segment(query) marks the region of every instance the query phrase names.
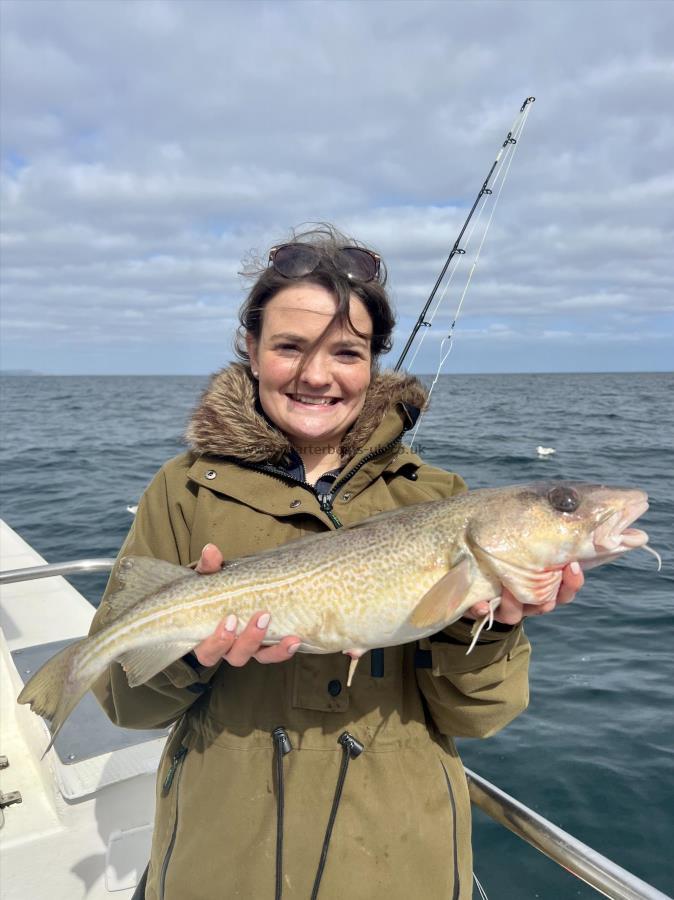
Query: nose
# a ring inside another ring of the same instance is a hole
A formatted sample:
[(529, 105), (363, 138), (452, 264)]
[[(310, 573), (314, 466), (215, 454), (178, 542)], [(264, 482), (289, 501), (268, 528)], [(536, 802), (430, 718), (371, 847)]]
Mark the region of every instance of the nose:
[(330, 369), (329, 361), (326, 356), (319, 350), (308, 359), (302, 369), (300, 377), (300, 383), (315, 390), (320, 388), (324, 388), (330, 385), (332, 380)]

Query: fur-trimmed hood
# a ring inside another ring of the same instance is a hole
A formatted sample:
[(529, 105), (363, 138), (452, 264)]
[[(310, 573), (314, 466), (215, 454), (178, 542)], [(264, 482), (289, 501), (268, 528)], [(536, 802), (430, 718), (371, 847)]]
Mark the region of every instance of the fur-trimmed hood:
[[(286, 436), (271, 424), (259, 410), (257, 403), (257, 384), (248, 366), (236, 363), (216, 373), (205, 391), (186, 431), (186, 438), (193, 450), (199, 453), (240, 459), (256, 463), (282, 461), (293, 448)], [(351, 458), (366, 444), (389, 410), (400, 402), (420, 410), (424, 408), (427, 400), (427, 391), (415, 376), (385, 371), (374, 376), (367, 392), (362, 412), (343, 440), (340, 450), (343, 458)]]

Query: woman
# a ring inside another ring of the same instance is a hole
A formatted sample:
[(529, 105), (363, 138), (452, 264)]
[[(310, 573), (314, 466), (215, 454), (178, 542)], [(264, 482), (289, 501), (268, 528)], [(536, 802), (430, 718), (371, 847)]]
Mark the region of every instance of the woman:
[[(497, 731), (526, 707), (529, 646), (520, 624), (529, 610), (506, 594), (497, 614), (497, 624), (466, 657), (472, 623), (463, 619), (422, 643), (370, 652), (362, 659), (351, 687), (346, 687), (348, 661), (343, 655), (294, 655), (301, 638), (290, 634), (274, 647), (262, 646), (270, 618), (263, 608), (246, 624), (231, 616), (190, 654), (141, 687), (130, 689), (120, 665), (114, 664), (96, 687), (97, 696), (114, 722), (129, 727), (160, 727), (176, 722), (159, 769), (155, 831), (145, 894), (146, 900), (211, 900), (233, 897), (337, 898), (471, 898), (470, 806), (465, 777), (452, 736), (484, 737)], [(377, 373), (378, 356), (390, 347), (393, 321), (378, 257), (331, 230), (320, 230), (273, 249), (241, 312), (241, 361), (213, 377), (187, 432), (193, 449), (166, 464), (143, 495), (133, 527), (119, 555), (149, 555), (214, 573), (226, 560), (272, 548), (305, 535), (348, 525), (385, 510), (449, 496), (466, 488), (460, 477), (429, 466), (399, 443), (426, 400), (422, 386), (410, 376)], [(582, 582), (582, 575), (567, 571), (557, 602), (567, 602)], [(116, 588), (114, 573), (93, 627), (105, 621), (108, 594)], [(477, 604), (471, 616), (487, 612)]]

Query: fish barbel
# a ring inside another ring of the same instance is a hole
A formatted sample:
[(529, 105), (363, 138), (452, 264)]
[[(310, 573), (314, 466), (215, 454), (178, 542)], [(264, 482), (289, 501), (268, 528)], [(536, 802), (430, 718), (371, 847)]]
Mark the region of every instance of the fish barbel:
[(268, 610), (272, 617), (265, 643), (273, 644), (288, 634), (301, 637), (300, 651), (311, 653), (345, 652), (356, 659), (369, 649), (406, 643), (431, 635), (460, 618), (475, 602), (488, 601), (492, 610), (497, 606), (505, 585), (522, 604), (543, 604), (557, 596), (564, 566), (575, 559), (586, 569), (613, 560), (631, 549), (647, 546), (647, 533), (629, 526), (648, 509), (647, 495), (639, 490), (565, 482), (547, 482), (473, 491), (384, 513), (339, 531), (307, 537), (275, 549), (229, 562), (217, 574), (199, 575), (191, 569), (149, 558), (128, 557), (121, 560), (116, 573), (121, 587), (109, 600), (107, 620), (100, 631), (71, 645), (47, 662), (27, 683), (17, 700), (52, 722), (52, 740), (83, 695), (113, 661), (123, 664), (130, 686), (142, 684), (191, 650), (231, 612), (237, 616), (240, 631), (255, 611)]

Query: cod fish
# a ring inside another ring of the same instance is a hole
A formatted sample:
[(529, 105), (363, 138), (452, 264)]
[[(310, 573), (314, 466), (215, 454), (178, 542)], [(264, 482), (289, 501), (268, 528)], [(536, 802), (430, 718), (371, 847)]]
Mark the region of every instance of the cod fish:
[(384, 513), (343, 530), (311, 536), (259, 554), (232, 561), (216, 574), (206, 575), (163, 561), (138, 557), (123, 557), (116, 570), (121, 589), (110, 598), (107, 622), (100, 631), (68, 647), (47, 662), (26, 684), (17, 701), (52, 722), (52, 743), (70, 712), (98, 677), (116, 660), (124, 667), (130, 687), (142, 684), (191, 650), (230, 613), (237, 615), (240, 630), (256, 611), (267, 610), (273, 615), (266, 642), (271, 644), (292, 633), (301, 637), (300, 651), (311, 653), (346, 652), (356, 661), (368, 649), (403, 644), (431, 635), (460, 618), (475, 602), (487, 601), (493, 614), (505, 585), (523, 604), (543, 604), (557, 596), (564, 566), (575, 559), (586, 569), (617, 558), (630, 549), (647, 546), (647, 533), (629, 526), (648, 509), (647, 494), (637, 490), (564, 482), (548, 482), (467, 492), (445, 500), (432, 501)]

